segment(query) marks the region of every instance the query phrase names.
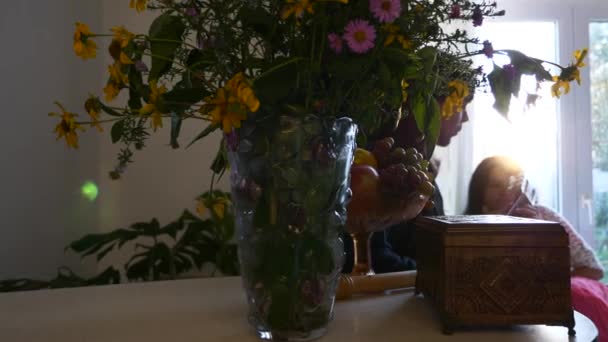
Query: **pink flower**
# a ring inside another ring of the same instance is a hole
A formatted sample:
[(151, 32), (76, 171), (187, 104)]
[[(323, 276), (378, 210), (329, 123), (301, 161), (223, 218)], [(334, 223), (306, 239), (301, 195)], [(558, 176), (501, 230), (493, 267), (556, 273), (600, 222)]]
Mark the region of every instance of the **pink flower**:
[(456, 5), (453, 5), (451, 9), (450, 16), (448, 16), (452, 19), (459, 18), (461, 17), (461, 8), (459, 5), (455, 4)]
[(342, 39), (338, 34), (334, 33), (330, 33), (328, 36), (329, 45), (332, 50), (336, 53), (339, 54), (343, 49), (343, 44), (344, 44)]
[(352, 51), (356, 53), (364, 53), (373, 48), (376, 36), (376, 30), (367, 20), (356, 19), (351, 21), (346, 25), (343, 37)]
[(494, 50), (492, 44), (492, 43), (487, 40), (486, 39), (483, 43), (483, 47), (482, 51), (488, 58), (492, 58), (493, 56)]
[(402, 8), (401, 7), (401, 0), (370, 0), (369, 7), (370, 5), (370, 10), (379, 21), (383, 23), (391, 23), (400, 16)]

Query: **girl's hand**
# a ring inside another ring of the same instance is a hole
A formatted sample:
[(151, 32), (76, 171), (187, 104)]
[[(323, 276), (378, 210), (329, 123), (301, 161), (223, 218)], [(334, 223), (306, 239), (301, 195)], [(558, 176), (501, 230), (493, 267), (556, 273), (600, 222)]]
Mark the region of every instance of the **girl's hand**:
[(527, 204), (522, 206), (521, 206), (514, 209), (513, 210), (511, 214), (513, 216), (526, 218), (535, 219), (541, 219), (541, 217), (537, 210), (533, 205)]

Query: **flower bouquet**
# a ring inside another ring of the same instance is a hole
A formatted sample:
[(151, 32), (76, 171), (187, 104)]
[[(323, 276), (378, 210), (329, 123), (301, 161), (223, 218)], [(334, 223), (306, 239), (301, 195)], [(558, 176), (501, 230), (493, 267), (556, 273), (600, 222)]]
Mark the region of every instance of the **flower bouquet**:
[[(186, 121), (201, 128), (191, 144), (218, 130), (224, 135), (211, 166), (215, 178), (230, 167), (241, 269), (250, 309), (250, 321), (262, 338), (301, 340), (322, 336), (332, 316), (335, 287), (344, 257), (339, 232), (347, 222), (346, 205), (351, 193), (348, 180), (356, 143), (364, 148), (392, 133), (402, 118), (415, 122), (418, 150), (396, 152), (384, 169), (384, 185), (399, 191), (383, 191), (373, 208), (385, 203), (391, 214), (367, 213), (368, 222), (381, 215), (379, 229), (394, 220), (407, 219), (419, 212), (432, 189), (425, 185), (427, 163), (438, 137), (442, 118), (461, 111), (476, 89), (485, 84), (483, 71), (474, 67), (468, 57), (477, 54), (508, 54), (511, 64), (495, 68), (486, 76), (496, 100), (495, 107), (505, 114), (512, 94), (517, 94), (521, 75), (534, 75), (539, 82), (555, 80), (553, 92), (557, 97), (574, 80), (580, 81), (579, 71), (586, 52), (580, 52), (573, 65), (559, 68), (555, 77), (543, 67), (544, 62), (513, 50), (494, 50), (489, 42), (482, 43), (462, 30), (445, 30), (450, 21), (470, 21), (478, 27), (485, 18), (503, 15), (494, 2), (461, 0), (146, 0), (130, 0), (130, 6), (138, 12), (153, 11), (159, 13), (146, 34), (134, 34), (124, 27), (113, 27), (107, 34), (94, 31), (83, 23), (76, 23), (73, 52), (84, 59), (95, 58), (101, 40), (108, 39), (107, 49), (112, 58), (103, 98), (93, 95), (84, 102), (87, 120), (58, 104), (60, 111), (49, 114), (60, 118), (54, 132), (71, 147), (78, 147), (78, 134), (88, 128), (111, 124), (111, 142), (122, 144), (116, 167), (110, 171), (111, 178), (121, 178), (136, 151), (145, 147), (146, 139), (162, 125), (170, 125), (169, 145), (179, 149), (181, 127)], [(408, 186), (403, 181), (406, 170), (419, 184)], [(352, 209), (351, 222), (367, 211)], [(405, 158), (416, 159), (409, 167)], [(125, 101), (115, 100), (122, 93)]]

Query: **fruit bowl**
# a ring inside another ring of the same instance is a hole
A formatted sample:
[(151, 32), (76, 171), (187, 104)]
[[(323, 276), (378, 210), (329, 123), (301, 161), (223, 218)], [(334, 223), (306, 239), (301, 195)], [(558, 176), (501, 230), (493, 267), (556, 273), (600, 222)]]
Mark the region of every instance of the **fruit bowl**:
[(405, 198), (390, 200), (380, 199), (375, 206), (365, 213), (348, 214), (346, 226), (347, 231), (352, 234), (371, 233), (381, 231), (399, 223), (413, 219), (427, 206), (429, 199), (429, 195), (425, 195), (420, 192), (416, 191), (411, 193)]
[(346, 229), (353, 239), (354, 247), (354, 261), (353, 274), (373, 274), (369, 244), (369, 239), (372, 233), (384, 230), (391, 226), (415, 218), (426, 206), (434, 206), (433, 202), (429, 200), (435, 190), (428, 171), (428, 163), (416, 149), (412, 148), (404, 149), (399, 147), (394, 148), (394, 140), (389, 137), (376, 142), (372, 150), (357, 149), (355, 156), (355, 162), (351, 169), (351, 182), (352, 198), (348, 205), (348, 211)]

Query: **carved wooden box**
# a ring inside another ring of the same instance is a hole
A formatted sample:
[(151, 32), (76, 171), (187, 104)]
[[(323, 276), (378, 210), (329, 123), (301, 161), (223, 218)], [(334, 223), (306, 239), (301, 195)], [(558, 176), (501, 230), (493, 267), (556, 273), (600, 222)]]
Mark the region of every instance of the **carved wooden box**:
[(574, 320), (570, 294), (570, 273), (568, 237), (564, 229), (557, 223), (504, 216), (487, 215), (483, 216), (447, 216), (425, 217), (416, 220), (416, 241), (418, 273), (416, 280), (416, 293), (423, 293), (439, 311), (445, 333), (450, 333), (457, 327), (500, 326), (522, 324), (541, 324), (567, 326), (570, 334), (574, 334)]

